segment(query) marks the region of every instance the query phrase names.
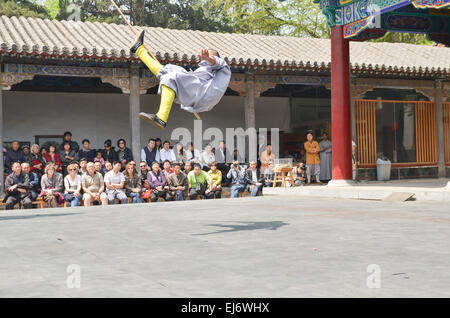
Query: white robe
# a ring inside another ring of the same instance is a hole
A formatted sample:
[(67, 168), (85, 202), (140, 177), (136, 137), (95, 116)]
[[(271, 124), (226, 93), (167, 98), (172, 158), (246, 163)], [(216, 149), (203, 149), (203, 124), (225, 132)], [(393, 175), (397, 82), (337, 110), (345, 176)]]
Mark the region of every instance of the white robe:
[(332, 178), (332, 165), (331, 161), (332, 157), (332, 152), (331, 148), (326, 150), (322, 150), (328, 147), (331, 147), (331, 143), (328, 139), (327, 141), (322, 141), (319, 143), (320, 151), (320, 180), (331, 180)]
[(190, 112), (204, 112), (210, 110), (219, 103), (226, 91), (230, 81), (231, 75), (231, 70), (227, 63), (221, 58), (215, 57), (216, 63), (212, 66), (206, 61), (199, 62), (199, 68), (194, 71), (188, 71), (181, 67), (176, 65), (168, 64), (162, 67), (157, 76), (160, 81), (158, 94), (161, 94), (161, 85), (164, 85), (174, 90), (176, 94), (175, 102), (181, 104), (181, 108)]

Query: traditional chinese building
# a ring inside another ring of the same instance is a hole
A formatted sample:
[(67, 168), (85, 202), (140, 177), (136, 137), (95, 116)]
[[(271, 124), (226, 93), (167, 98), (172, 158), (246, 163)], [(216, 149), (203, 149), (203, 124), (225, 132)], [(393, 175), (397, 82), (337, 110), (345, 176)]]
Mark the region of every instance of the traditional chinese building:
[[(426, 34), (428, 38), (444, 46), (450, 46), (450, 0), (318, 0), (331, 30), (331, 70), (333, 153), (333, 179), (339, 184), (351, 179), (351, 169), (349, 149), (352, 136), (357, 138), (359, 160), (363, 167), (373, 167), (378, 154), (382, 152), (394, 162), (394, 167), (403, 168), (398, 171), (399, 175), (408, 173), (408, 168), (415, 167), (419, 176), (425, 172), (425, 168), (437, 167), (437, 176), (442, 177), (446, 176), (445, 165), (450, 162), (449, 131), (448, 76), (441, 74), (434, 77), (434, 87), (422, 91), (424, 98), (417, 96), (406, 96), (377, 94), (376, 89), (364, 94), (365, 87), (357, 84), (366, 81), (359, 76), (354, 79), (350, 65), (353, 53), (349, 48), (350, 41), (364, 41), (381, 37), (388, 31)], [(394, 49), (389, 53), (392, 61), (399, 59), (408, 60), (415, 60), (417, 56), (403, 53)], [(377, 86), (403, 87), (400, 80), (398, 86), (393, 82), (379, 82)], [(440, 54), (435, 54), (429, 58), (436, 61), (440, 59)], [(445, 61), (442, 67), (447, 69), (450, 61)]]
[[(394, 163), (393, 177), (401, 178), (421, 176), (437, 177), (445, 175), (445, 165), (450, 166), (450, 62), (450, 48), (386, 43), (352, 42), (344, 40), (342, 24), (336, 41), (336, 30), (331, 41), (343, 47), (332, 55), (329, 39), (320, 39), (216, 33), (146, 28), (146, 42), (162, 63), (174, 63), (189, 69), (195, 68), (198, 61), (196, 54), (203, 48), (216, 48), (231, 66), (233, 73), (229, 88), (221, 103), (208, 113), (201, 113), (203, 128), (217, 127), (225, 131), (229, 127), (280, 128), (282, 148), (298, 154), (307, 131), (313, 131), (318, 138), (323, 131), (332, 131), (334, 157), (350, 158), (351, 139), (357, 141), (361, 175), (369, 179), (375, 178), (375, 160), (380, 153), (388, 156)], [(135, 36), (126, 25), (68, 21), (54, 21), (20, 17), (4, 17), (0, 19), (1, 94), (0, 99), (0, 145), (16, 140), (24, 143), (39, 144), (62, 139), (63, 131), (70, 130), (75, 140), (90, 139), (93, 148), (102, 148), (105, 139), (125, 138), (136, 159), (150, 136), (171, 140), (173, 128), (184, 127), (192, 131), (195, 117), (174, 105), (167, 130), (161, 131), (138, 119), (139, 111), (154, 112), (159, 104), (157, 82), (136, 56), (130, 55), (129, 46)], [(349, 73), (342, 81), (337, 77), (331, 74)], [(343, 64), (335, 59), (344, 61), (350, 50), (351, 59)], [(331, 100), (341, 103), (331, 108)]]

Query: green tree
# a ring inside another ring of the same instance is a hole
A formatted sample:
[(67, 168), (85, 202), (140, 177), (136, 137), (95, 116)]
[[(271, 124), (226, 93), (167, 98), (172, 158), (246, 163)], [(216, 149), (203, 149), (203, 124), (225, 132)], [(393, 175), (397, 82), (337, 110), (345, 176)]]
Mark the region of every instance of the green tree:
[(34, 1), (28, 0), (0, 0), (0, 15), (5, 15), (9, 17), (14, 16), (21, 16), (37, 18), (49, 18), (50, 16), (46, 8), (40, 4)]

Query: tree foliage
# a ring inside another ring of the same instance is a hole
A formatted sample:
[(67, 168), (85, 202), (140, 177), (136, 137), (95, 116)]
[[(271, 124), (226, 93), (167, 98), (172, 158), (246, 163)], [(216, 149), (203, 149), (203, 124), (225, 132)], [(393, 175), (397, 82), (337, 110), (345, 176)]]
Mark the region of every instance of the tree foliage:
[(46, 8), (39, 4), (34, 1), (28, 0), (0, 0), (0, 15), (5, 15), (9, 17), (14, 16), (21, 16), (37, 18), (50, 18), (49, 14)]

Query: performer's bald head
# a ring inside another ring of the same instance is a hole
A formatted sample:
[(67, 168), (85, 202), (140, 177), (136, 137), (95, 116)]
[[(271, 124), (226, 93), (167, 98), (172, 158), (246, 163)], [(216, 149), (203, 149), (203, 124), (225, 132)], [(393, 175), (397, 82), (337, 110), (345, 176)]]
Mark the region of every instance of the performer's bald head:
[(216, 56), (220, 58), (220, 55), (218, 51), (214, 49), (208, 49), (209, 55), (212, 56)]

